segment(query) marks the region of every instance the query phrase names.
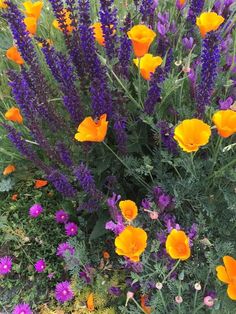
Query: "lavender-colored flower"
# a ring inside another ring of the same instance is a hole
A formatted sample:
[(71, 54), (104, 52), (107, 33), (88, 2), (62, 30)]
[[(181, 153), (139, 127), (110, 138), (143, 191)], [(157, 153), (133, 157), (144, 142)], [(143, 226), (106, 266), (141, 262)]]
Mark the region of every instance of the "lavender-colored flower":
[(150, 210), (151, 206), (151, 202), (147, 199), (143, 199), (141, 203), (141, 205), (144, 209), (149, 210)]
[(5, 275), (9, 273), (10, 273), (10, 272), (12, 268), (12, 261), (11, 257), (5, 256), (0, 258), (0, 275)]
[(69, 255), (74, 255), (75, 251), (74, 247), (72, 246), (67, 242), (59, 244), (57, 248), (57, 252), (56, 255), (60, 257), (64, 257), (66, 255), (64, 254), (68, 252), (71, 254)]
[(128, 138), (126, 130), (126, 125), (127, 123), (126, 118), (120, 115), (116, 115), (114, 119), (114, 127), (113, 125), (115, 136), (116, 142), (120, 153), (125, 154), (127, 153), (127, 138)]
[(108, 290), (108, 292), (112, 295), (117, 297), (121, 295), (121, 293), (122, 293), (120, 288), (115, 286), (111, 286)]
[(175, 140), (173, 138), (174, 132), (174, 128), (171, 126), (165, 121), (161, 121), (158, 123), (158, 127), (160, 131), (161, 139), (163, 145), (170, 153), (175, 154), (177, 153), (177, 144)]
[(203, 9), (205, 1), (206, 0), (191, 0), (190, 3), (188, 14), (187, 20), (194, 25), (196, 24), (196, 17), (198, 17), (201, 13)]
[(158, 33), (162, 36), (165, 36), (167, 33), (169, 29), (169, 25), (167, 24), (163, 24), (162, 22), (158, 21), (157, 26)]
[(51, 182), (57, 190), (59, 192), (66, 197), (73, 197), (76, 195), (76, 191), (70, 183), (65, 175), (59, 172), (58, 170), (54, 169), (50, 169), (50, 170), (48, 173), (47, 180)]
[(43, 211), (43, 207), (39, 204), (34, 204), (34, 205), (30, 207), (29, 211), (29, 215), (33, 218), (37, 218), (42, 212)]
[(65, 226), (66, 235), (71, 237), (72, 236), (76, 236), (78, 232), (78, 227), (75, 223), (71, 222), (68, 222)]
[(143, 23), (144, 22), (149, 22), (150, 24), (150, 19), (152, 20), (155, 8), (156, 8), (156, 1), (152, 0), (142, 0), (140, 7), (140, 11)]
[(12, 314), (33, 314), (33, 312), (31, 310), (30, 305), (25, 303), (21, 303), (21, 304), (16, 305), (13, 310)]
[(202, 62), (200, 82), (197, 87), (196, 93), (196, 97), (198, 116), (202, 116), (205, 110), (205, 107), (209, 105), (211, 101), (211, 97), (213, 92), (218, 72), (217, 73), (218, 65), (220, 60), (219, 45), (219, 37), (216, 32), (211, 32), (206, 35), (203, 41), (202, 51), (201, 56), (201, 64)]
[(192, 241), (196, 238), (198, 231), (197, 224), (194, 223), (190, 228), (188, 234), (189, 239)]
[(108, 198), (107, 201), (108, 206), (112, 209), (117, 209), (117, 206), (116, 205), (121, 198), (121, 195), (117, 195), (117, 194), (113, 192), (112, 197)]
[(72, 300), (74, 298), (74, 294), (71, 287), (70, 282), (66, 281), (59, 283), (56, 285), (55, 292), (55, 297), (58, 302), (64, 303), (64, 302)]
[(58, 142), (56, 146), (56, 149), (63, 164), (70, 168), (73, 164), (73, 161), (72, 161), (70, 152), (66, 146), (63, 142)]
[(186, 0), (183, 4), (183, 1), (177, 0), (176, 1), (176, 6), (178, 10), (180, 10), (184, 9), (185, 6), (187, 2)]
[(90, 284), (92, 280), (92, 276), (94, 271), (94, 267), (93, 269), (90, 265), (85, 265), (84, 270), (80, 272), (79, 271), (79, 276), (85, 283)]
[(226, 98), (228, 99), (222, 100), (220, 98), (219, 103), (219, 109), (222, 110), (226, 110), (230, 108), (234, 101), (235, 100), (231, 97)]
[(69, 218), (69, 214), (63, 210), (58, 210), (55, 214), (55, 218), (57, 223), (65, 223), (67, 222)]
[(161, 210), (163, 210), (167, 208), (169, 205), (170, 207), (171, 201), (171, 197), (169, 195), (165, 194), (161, 194), (158, 199), (158, 205)]
[(183, 45), (186, 50), (191, 50), (193, 47), (194, 41), (193, 37), (184, 37), (182, 40)]
[(129, 68), (131, 57), (132, 48), (132, 44), (130, 40), (126, 34), (125, 34), (121, 37), (120, 38), (120, 45), (118, 53), (119, 65), (119, 72), (126, 78), (130, 77), (129, 76)]
[(116, 223), (115, 223), (112, 221), (108, 221), (105, 226), (106, 231), (107, 230), (110, 230), (114, 232), (117, 235), (119, 235), (125, 228), (122, 216), (117, 210), (116, 217)]
[(34, 267), (36, 271), (37, 272), (39, 273), (44, 272), (45, 268), (46, 268), (46, 264), (44, 260), (42, 259), (40, 260), (38, 260), (34, 265)]

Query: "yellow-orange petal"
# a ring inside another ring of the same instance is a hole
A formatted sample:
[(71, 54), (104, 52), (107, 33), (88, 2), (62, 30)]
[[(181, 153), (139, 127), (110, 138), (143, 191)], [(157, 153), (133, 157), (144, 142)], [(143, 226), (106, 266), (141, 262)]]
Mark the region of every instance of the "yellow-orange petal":
[(32, 35), (35, 35), (37, 28), (37, 19), (34, 17), (26, 17), (24, 20), (24, 22), (26, 26), (27, 31)]
[(214, 113), (212, 120), (214, 123), (217, 129), (218, 133), (221, 137), (226, 138), (236, 133), (236, 112), (232, 110), (228, 109), (230, 110), (220, 110)]
[(176, 259), (185, 260), (189, 258), (191, 254), (190, 246), (189, 243), (189, 239), (185, 233), (185, 232), (180, 230), (172, 229), (166, 240), (166, 250), (168, 254), (169, 254), (171, 258)]
[(139, 58), (133, 60), (134, 64), (138, 67), (140, 67), (140, 72), (142, 76), (145, 80), (150, 80), (151, 78), (151, 74), (153, 74), (155, 72), (156, 68), (162, 64), (163, 60), (161, 57), (157, 56), (154, 57), (152, 54), (147, 53), (142, 57), (141, 57), (139, 62)]
[(94, 301), (94, 297), (93, 293), (90, 293), (87, 299), (87, 308), (89, 311), (93, 311), (95, 310)]
[(230, 299), (235, 300), (236, 300), (236, 284), (229, 284), (227, 289), (227, 293)]
[(19, 65), (25, 64), (24, 63), (24, 61), (19, 52), (16, 46), (12, 46), (14, 47), (10, 47), (6, 52), (6, 57), (10, 60), (14, 62)]
[(229, 256), (225, 256), (224, 255), (223, 260), (225, 267), (227, 273), (230, 280), (235, 279), (236, 282), (236, 259), (232, 258), (234, 257)]
[(218, 30), (218, 29), (225, 19), (221, 16), (214, 12), (203, 12), (200, 16), (196, 18), (196, 24), (198, 27), (200, 31), (202, 37), (204, 38), (208, 32), (214, 31)]
[(34, 187), (38, 189), (43, 187), (47, 185), (48, 185), (48, 181), (46, 180), (35, 180), (35, 182)]
[(131, 200), (124, 200), (119, 202), (119, 206), (121, 210), (123, 216), (126, 220), (131, 221), (135, 219), (137, 217), (138, 213), (138, 209), (136, 203)]
[(229, 277), (224, 266), (221, 265), (216, 267), (217, 274), (217, 278), (221, 281), (228, 284), (230, 281)]
[(33, 3), (31, 1), (27, 1), (23, 3), (25, 10), (24, 12), (27, 17), (33, 17), (37, 19), (39, 19), (43, 5), (43, 2), (41, 1), (37, 1)]
[(5, 4), (5, 0), (0, 0), (0, 9), (6, 9), (8, 7), (6, 3)]
[(23, 122), (23, 118), (21, 114), (19, 109), (15, 107), (13, 107), (9, 109), (5, 114), (5, 119), (11, 121), (16, 122), (20, 124), (24, 123)]
[(14, 165), (11, 164), (9, 165), (4, 169), (3, 174), (5, 176), (11, 174), (13, 172), (15, 172), (16, 168)]

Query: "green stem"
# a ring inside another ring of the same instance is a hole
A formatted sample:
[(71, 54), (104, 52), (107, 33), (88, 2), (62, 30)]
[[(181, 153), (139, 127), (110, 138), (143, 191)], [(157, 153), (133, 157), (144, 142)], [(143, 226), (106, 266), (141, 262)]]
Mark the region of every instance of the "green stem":
[(165, 312), (167, 312), (166, 302), (165, 301), (162, 293), (160, 289), (159, 291), (161, 299)]
[(234, 159), (230, 162), (221, 168), (210, 176), (209, 178), (211, 178), (218, 174), (219, 173), (223, 172), (223, 171), (229, 167), (234, 165), (236, 162), (236, 158)]
[(164, 278), (162, 282), (163, 285), (165, 282), (175, 270), (178, 266), (181, 260), (179, 259), (172, 269), (171, 270)]
[(139, 304), (133, 297), (132, 299), (135, 304), (142, 312), (146, 314), (146, 313)]
[(198, 290), (195, 291), (194, 299), (193, 312), (195, 312), (197, 299)]
[(200, 304), (194, 311), (193, 314), (196, 314), (200, 309), (204, 307), (204, 303)]
[(213, 172), (215, 166), (220, 150), (223, 138), (219, 136), (217, 141), (216, 146), (215, 153), (213, 159), (213, 163), (211, 172)]
[(139, 106), (142, 107), (141, 91), (141, 58), (138, 58), (138, 96)]
[[(178, 294), (178, 296), (181, 296), (181, 281), (179, 281)], [(178, 314), (181, 314), (181, 303), (178, 303)]]

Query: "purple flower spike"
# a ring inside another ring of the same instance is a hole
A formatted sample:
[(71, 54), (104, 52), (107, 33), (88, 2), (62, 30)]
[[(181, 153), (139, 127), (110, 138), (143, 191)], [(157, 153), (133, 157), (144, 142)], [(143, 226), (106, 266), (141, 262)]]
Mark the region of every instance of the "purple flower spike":
[(188, 37), (190, 38), (184, 37), (182, 40), (183, 45), (186, 50), (191, 50), (193, 46), (194, 42), (194, 41), (193, 37)]
[(56, 285), (55, 292), (55, 297), (57, 301), (63, 303), (67, 301), (72, 300), (74, 296), (74, 294), (72, 290), (69, 282), (68, 281), (64, 281), (64, 282), (59, 283)]
[(73, 248), (68, 242), (63, 243), (59, 244), (59, 246), (58, 246), (56, 255), (60, 257), (64, 257), (67, 252), (69, 252), (72, 256), (75, 252), (74, 246)]
[(219, 104), (220, 110), (225, 110), (229, 109), (231, 105), (232, 105), (234, 101), (232, 97), (229, 97), (225, 100), (219, 100)]
[(57, 223), (62, 223), (62, 224), (67, 222), (69, 218), (69, 214), (63, 210), (58, 210), (55, 214), (55, 219)]
[(29, 210), (29, 214), (32, 218), (36, 218), (42, 213), (43, 209), (43, 207), (39, 204), (34, 204)]
[(44, 260), (39, 260), (35, 263), (34, 267), (36, 271), (37, 272), (39, 273), (44, 272), (45, 268), (46, 268), (46, 264)]
[(66, 235), (69, 236), (76, 236), (78, 232), (78, 227), (75, 223), (71, 222), (70, 222), (66, 224), (65, 227)]
[(0, 275), (4, 275), (10, 272), (12, 267), (12, 261), (11, 257), (6, 256), (1, 258), (0, 259)]
[(33, 313), (30, 308), (29, 304), (23, 303), (21, 304), (16, 305), (14, 309), (13, 310), (12, 314), (33, 314)]
[(113, 286), (109, 288), (108, 291), (111, 295), (117, 296), (117, 297), (121, 295), (121, 289), (118, 287)]

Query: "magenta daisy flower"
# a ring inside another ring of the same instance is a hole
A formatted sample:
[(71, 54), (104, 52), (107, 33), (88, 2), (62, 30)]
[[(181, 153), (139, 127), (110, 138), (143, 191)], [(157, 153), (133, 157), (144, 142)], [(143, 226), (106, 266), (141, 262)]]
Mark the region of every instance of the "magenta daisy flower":
[(72, 246), (67, 242), (63, 243), (62, 243), (58, 245), (57, 251), (56, 255), (57, 253), (57, 256), (63, 257), (66, 252), (69, 252), (72, 256), (75, 252), (75, 250), (73, 246)]
[(33, 313), (30, 308), (29, 304), (23, 303), (21, 304), (16, 305), (14, 309), (13, 310), (12, 314), (33, 314)]
[(1, 258), (0, 259), (0, 275), (4, 275), (10, 272), (12, 267), (12, 261), (11, 257), (6, 256)]
[(78, 231), (78, 227), (75, 223), (71, 222), (70, 222), (66, 224), (65, 227), (66, 235), (69, 236), (73, 236), (77, 235)]
[(56, 285), (55, 292), (55, 296), (56, 300), (62, 303), (66, 302), (67, 301), (72, 300), (74, 296), (74, 294), (72, 290), (69, 282), (68, 281), (64, 281), (64, 282), (59, 283)]
[(65, 223), (67, 222), (69, 218), (69, 214), (63, 210), (58, 210), (55, 214), (55, 218), (57, 223)]
[(33, 218), (35, 218), (39, 216), (43, 210), (42, 206), (39, 204), (34, 204), (29, 210), (29, 215)]
[(46, 264), (44, 260), (38, 260), (34, 265), (34, 267), (36, 271), (36, 272), (40, 273), (44, 271), (46, 267)]

